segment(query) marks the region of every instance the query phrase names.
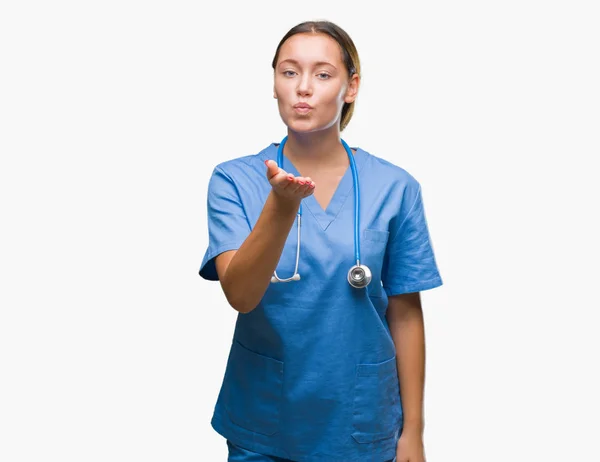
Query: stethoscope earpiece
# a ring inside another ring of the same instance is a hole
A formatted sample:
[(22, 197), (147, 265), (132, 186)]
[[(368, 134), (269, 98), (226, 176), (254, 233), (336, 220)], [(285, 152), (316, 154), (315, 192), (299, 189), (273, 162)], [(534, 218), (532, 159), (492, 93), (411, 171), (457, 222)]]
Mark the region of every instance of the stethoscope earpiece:
[(301, 278), (299, 273), (295, 273), (291, 278), (283, 279), (281, 279), (274, 275), (271, 279), (271, 283), (285, 282), (294, 281), (299, 281)]

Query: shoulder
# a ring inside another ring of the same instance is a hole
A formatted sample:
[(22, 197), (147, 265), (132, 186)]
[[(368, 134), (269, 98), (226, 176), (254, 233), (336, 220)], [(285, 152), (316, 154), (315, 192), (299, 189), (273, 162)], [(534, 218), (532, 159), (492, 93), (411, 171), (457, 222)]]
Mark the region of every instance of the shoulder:
[(408, 192), (416, 195), (420, 188), (420, 184), (413, 174), (412, 174), (404, 168), (388, 160), (381, 155), (375, 155), (361, 148), (366, 154), (368, 161), (365, 166), (367, 171), (367, 175), (372, 178), (376, 178), (380, 184), (383, 183), (395, 190), (399, 190), (402, 192)]
[(213, 174), (217, 173), (224, 174), (233, 178), (242, 173), (248, 174), (251, 171), (255, 171), (264, 167), (264, 162), (269, 156), (269, 151), (272, 150), (273, 145), (272, 144), (256, 153), (246, 154), (223, 161), (215, 165), (213, 172)]

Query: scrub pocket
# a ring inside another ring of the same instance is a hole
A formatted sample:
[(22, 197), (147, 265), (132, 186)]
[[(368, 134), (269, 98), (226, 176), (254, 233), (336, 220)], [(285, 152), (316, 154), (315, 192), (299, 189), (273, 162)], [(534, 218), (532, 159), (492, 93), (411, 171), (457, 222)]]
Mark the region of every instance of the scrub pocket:
[(381, 271), (384, 257), (389, 236), (389, 231), (366, 228), (363, 233), (363, 239), (361, 243), (361, 251), (362, 263), (366, 264), (371, 270), (373, 279), (367, 287), (367, 292), (370, 297), (383, 297), (384, 291), (381, 282)]
[(402, 414), (399, 385), (396, 366), (396, 356), (381, 363), (373, 364), (358, 364), (356, 368), (355, 389), (353, 407), (353, 438), (359, 443), (369, 443), (394, 437), (401, 424)]
[(228, 413), (231, 420), (237, 425), (250, 431), (266, 435), (272, 435), (279, 430), (280, 412), (283, 382), (283, 362), (256, 353), (248, 349), (234, 339), (223, 384), (223, 404)]

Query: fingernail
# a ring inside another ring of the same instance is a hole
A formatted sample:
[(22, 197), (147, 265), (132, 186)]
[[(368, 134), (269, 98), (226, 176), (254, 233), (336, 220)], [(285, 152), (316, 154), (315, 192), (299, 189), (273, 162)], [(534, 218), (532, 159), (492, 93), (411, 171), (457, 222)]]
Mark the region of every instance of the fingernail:
[(267, 160), (266, 159), (265, 163), (268, 167), (268, 164), (269, 160)]

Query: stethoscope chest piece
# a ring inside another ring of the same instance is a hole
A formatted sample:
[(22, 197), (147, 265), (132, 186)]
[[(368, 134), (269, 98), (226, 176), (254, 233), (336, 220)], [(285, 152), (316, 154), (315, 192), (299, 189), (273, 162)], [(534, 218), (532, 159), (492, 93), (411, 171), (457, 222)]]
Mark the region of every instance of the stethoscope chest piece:
[(370, 269), (367, 266), (358, 264), (359, 265), (355, 265), (349, 270), (347, 278), (350, 285), (356, 288), (363, 288), (367, 286), (371, 282), (372, 276)]

